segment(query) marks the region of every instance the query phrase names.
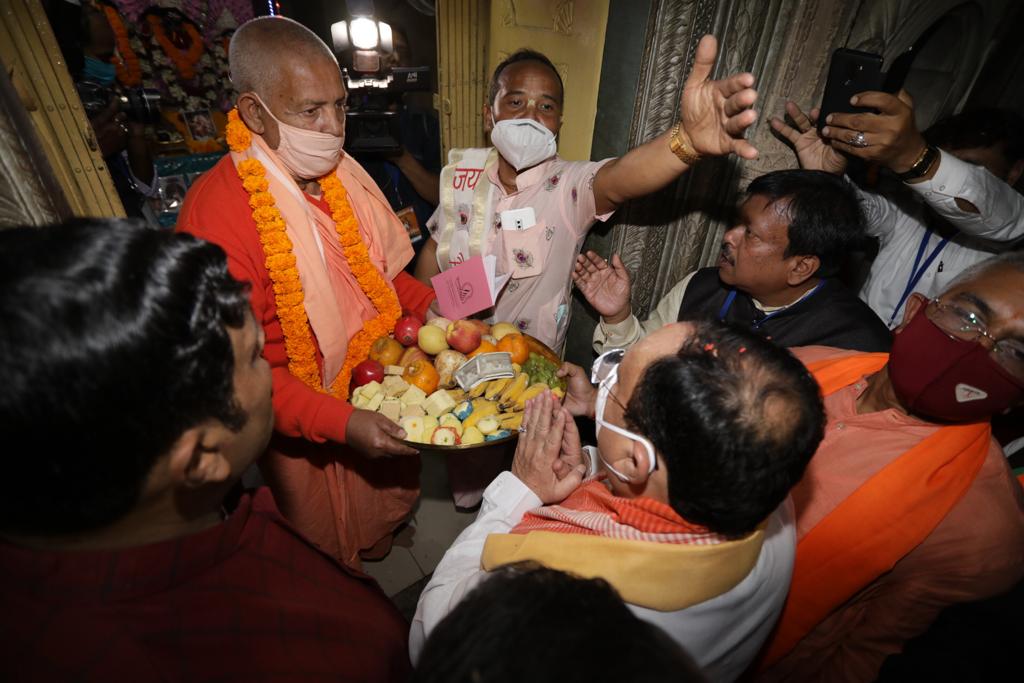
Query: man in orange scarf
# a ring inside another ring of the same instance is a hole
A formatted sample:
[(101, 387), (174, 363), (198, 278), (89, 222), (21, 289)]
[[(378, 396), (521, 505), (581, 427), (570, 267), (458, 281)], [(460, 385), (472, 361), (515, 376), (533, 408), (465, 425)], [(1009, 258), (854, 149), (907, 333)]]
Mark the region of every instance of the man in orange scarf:
[(356, 162), (343, 153), (346, 93), (336, 59), (326, 45), (309, 30), (288, 19), (265, 17), (246, 23), (233, 36), (230, 49), (231, 77), (240, 97), (227, 134), (232, 151), (189, 190), (177, 227), (223, 246), (233, 275), (250, 283), (252, 308), (266, 335), (265, 356), (272, 366), (276, 435), (259, 466), (285, 516), (323, 549), (349, 565), (359, 567), (360, 553), (387, 551), (392, 530), (405, 519), (418, 494), (419, 460), (414, 449), (402, 444), (403, 430), (383, 416), (354, 408), (346, 401), (350, 368), (365, 356), (371, 334), (387, 333), (402, 309), (424, 314), (434, 293), (402, 271), (414, 253), (403, 227), (371, 179)]
[(602, 354), (594, 368), (595, 389), (575, 366), (570, 389), (575, 405), (595, 417), (598, 429), (591, 471), (607, 474), (605, 483), (593, 476), (582, 482), (586, 467), (571, 415), (548, 394), (529, 405), (511, 471), (501, 473), (486, 490), (479, 516), (446, 553), (421, 596), (409, 641), (415, 660), (427, 634), (491, 568), (524, 560), (610, 582), (639, 617), (660, 627), (690, 653), (712, 681), (730, 681), (743, 672), (773, 628), (789, 585), (795, 538), (788, 495), (820, 441), (823, 427), (822, 407), (814, 380), (789, 352), (748, 332), (726, 328), (716, 321), (666, 325), (628, 350)]
[(916, 292), (908, 299), (904, 321), (896, 333), (891, 356), (809, 347), (795, 351), (820, 381), (829, 419), (825, 438), (793, 495), (797, 513), (798, 547), (793, 583), (779, 626), (759, 659), (762, 680), (873, 681), (887, 656), (901, 651), (904, 642), (926, 630), (944, 606), (990, 597), (1006, 591), (1024, 576), (1024, 497), (989, 429), (989, 417), (1019, 404), (1024, 396), (1024, 254), (1012, 253), (990, 259), (965, 272), (940, 296), (930, 301)]

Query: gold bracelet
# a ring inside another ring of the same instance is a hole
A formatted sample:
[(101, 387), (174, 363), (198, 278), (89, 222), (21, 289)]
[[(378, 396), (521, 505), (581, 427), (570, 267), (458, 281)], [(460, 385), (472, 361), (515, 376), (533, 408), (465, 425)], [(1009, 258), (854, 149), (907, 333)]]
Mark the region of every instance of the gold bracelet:
[(694, 165), (701, 159), (701, 155), (693, 148), (690, 138), (682, 129), (681, 122), (677, 121), (671, 131), (670, 142), (670, 150), (684, 163), (690, 166)]

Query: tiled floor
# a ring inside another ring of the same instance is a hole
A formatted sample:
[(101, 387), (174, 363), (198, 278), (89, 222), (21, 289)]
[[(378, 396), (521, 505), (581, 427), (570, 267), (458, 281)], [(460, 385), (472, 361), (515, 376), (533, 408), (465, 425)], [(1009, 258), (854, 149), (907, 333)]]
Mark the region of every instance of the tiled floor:
[[(383, 560), (373, 562), (363, 561), (363, 570), (378, 581), (386, 594), (394, 598), (404, 590), (418, 583), (417, 596), (443, 555), (461, 531), (475, 519), (476, 511), (457, 511), (451, 497), (444, 457), (438, 453), (424, 452), (422, 458), (421, 495), (409, 524), (398, 533), (391, 551)], [(416, 605), (410, 590), (403, 594), (402, 604), (411, 600), (413, 609)]]

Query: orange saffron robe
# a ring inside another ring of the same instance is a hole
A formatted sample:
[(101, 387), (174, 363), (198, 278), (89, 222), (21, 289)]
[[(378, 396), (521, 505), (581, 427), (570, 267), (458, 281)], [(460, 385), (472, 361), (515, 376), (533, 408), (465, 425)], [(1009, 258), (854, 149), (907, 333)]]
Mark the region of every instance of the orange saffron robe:
[[(349, 566), (360, 567), (359, 552), (383, 541), (407, 517), (419, 493), (419, 457), (372, 460), (345, 445), (347, 422), (354, 409), (351, 404), (310, 388), (290, 374), (282, 331), (277, 316), (272, 285), (246, 193), (229, 154), (190, 188), (176, 228), (214, 242), (227, 251), (229, 268), (237, 279), (251, 283), (251, 305), (257, 321), (262, 324), (266, 337), (264, 353), (272, 368), (275, 435), (259, 466), (284, 516), (311, 540)], [(377, 245), (383, 255), (382, 271), (396, 273), (392, 280), (403, 308), (423, 315), (435, 294), (402, 270), (414, 254), (406, 236), (384, 229), (395, 216), (381, 193), (362, 167), (345, 155), (339, 172), (367, 245)], [(325, 249), (328, 267), (341, 274), (340, 280), (351, 280), (346, 292), (335, 292), (340, 307), (360, 288), (339, 250)], [(306, 195), (315, 211), (329, 211), (325, 203)], [(319, 368), (323, 370), (323, 357), (314, 334)], [(345, 329), (350, 340), (359, 329)]]

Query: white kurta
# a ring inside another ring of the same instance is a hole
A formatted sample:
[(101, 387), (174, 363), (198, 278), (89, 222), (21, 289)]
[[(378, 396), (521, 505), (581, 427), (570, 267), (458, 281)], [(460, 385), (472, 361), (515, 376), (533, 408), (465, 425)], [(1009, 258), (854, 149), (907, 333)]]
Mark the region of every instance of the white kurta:
[[(781, 612), (791, 579), (796, 545), (793, 506), (788, 498), (769, 518), (760, 555), (752, 571), (729, 592), (682, 610), (666, 612), (628, 605), (637, 616), (658, 626), (683, 646), (713, 681), (733, 681), (744, 671), (758, 652)], [(420, 598), (410, 631), (410, 652), (415, 665), (429, 632), (488, 574), (481, 567), (481, 556), (488, 534), (508, 532), (519, 523), (526, 512), (541, 506), (541, 500), (524, 484), (508, 471), (501, 473), (485, 491), (477, 520), (463, 531), (442, 559)]]
[[(869, 234), (881, 239), (880, 249), (859, 296), (888, 324), (911, 277), (916, 255), (926, 235), (925, 204), (958, 231), (927, 268), (913, 290), (929, 297), (937, 296), (965, 269), (995, 254), (1013, 248), (1012, 242), (1024, 238), (1024, 196), (982, 167), (965, 162), (946, 152), (939, 151), (942, 159), (935, 175), (931, 180), (903, 185), (908, 191), (888, 196), (858, 191)], [(933, 234), (926, 245), (922, 263), (939, 243), (943, 235)], [(968, 201), (979, 209), (979, 213), (964, 212), (954, 202), (957, 197)], [(902, 323), (902, 306), (889, 327)]]

